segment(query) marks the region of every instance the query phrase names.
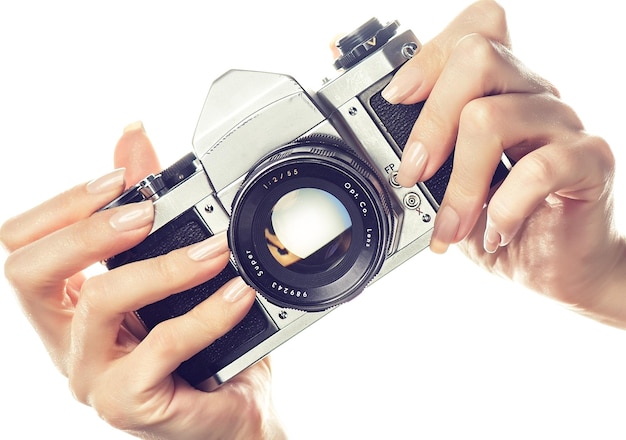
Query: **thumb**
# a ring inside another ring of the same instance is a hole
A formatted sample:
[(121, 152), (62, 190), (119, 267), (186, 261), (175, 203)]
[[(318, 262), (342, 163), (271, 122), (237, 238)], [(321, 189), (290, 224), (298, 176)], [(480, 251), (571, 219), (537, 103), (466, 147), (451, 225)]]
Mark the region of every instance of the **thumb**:
[(153, 146), (146, 134), (143, 124), (139, 121), (126, 126), (124, 131), (115, 148), (114, 155), (114, 164), (115, 168), (126, 167), (126, 186), (129, 187), (134, 185), (149, 174), (156, 173), (161, 171), (161, 166)]

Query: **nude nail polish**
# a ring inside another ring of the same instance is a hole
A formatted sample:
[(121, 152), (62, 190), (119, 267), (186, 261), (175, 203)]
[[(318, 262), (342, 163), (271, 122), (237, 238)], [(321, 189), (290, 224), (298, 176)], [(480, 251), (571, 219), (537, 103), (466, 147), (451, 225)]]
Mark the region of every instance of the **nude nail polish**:
[(226, 237), (226, 233), (222, 232), (211, 237), (203, 241), (197, 243), (189, 247), (187, 251), (187, 254), (189, 258), (195, 261), (202, 261), (210, 259), (227, 251), (228, 251), (228, 243)]
[(450, 206), (445, 205), (438, 213), (430, 244), (430, 248), (433, 252), (442, 254), (446, 252), (450, 244), (455, 240), (460, 224), (460, 218), (457, 212)]
[(145, 131), (144, 124), (140, 121), (136, 121), (126, 126), (122, 132), (127, 133), (135, 131)]
[(124, 184), (125, 168), (119, 168), (105, 175), (91, 181), (86, 185), (86, 189), (88, 193), (93, 194), (100, 194), (108, 192), (117, 189), (121, 188)]
[(428, 161), (428, 153), (424, 145), (419, 141), (414, 141), (405, 148), (398, 172), (397, 179), (399, 184), (405, 187), (411, 187), (422, 178)]
[(245, 297), (252, 290), (241, 278), (237, 278), (226, 285), (222, 295), (224, 300), (228, 302), (233, 303)]
[(395, 84), (391, 83), (381, 92), (382, 97), (388, 102), (392, 104), (397, 103), (399, 95), (400, 95), (399, 90), (399, 89)]
[(417, 90), (423, 81), (423, 74), (419, 68), (415, 66), (405, 65), (392, 79), (389, 83), (383, 90), (381, 94), (383, 98), (392, 104), (397, 104), (401, 102), (405, 94), (409, 94), (413, 91)]
[(502, 239), (501, 235), (497, 231), (488, 221), (486, 225), (484, 236), (483, 246), (486, 252), (493, 254), (497, 251), (501, 244)]
[(133, 203), (116, 208), (116, 213), (110, 218), (109, 223), (116, 231), (121, 232), (137, 229), (145, 226), (151, 223), (154, 217), (154, 209), (151, 201), (143, 201), (145, 202)]

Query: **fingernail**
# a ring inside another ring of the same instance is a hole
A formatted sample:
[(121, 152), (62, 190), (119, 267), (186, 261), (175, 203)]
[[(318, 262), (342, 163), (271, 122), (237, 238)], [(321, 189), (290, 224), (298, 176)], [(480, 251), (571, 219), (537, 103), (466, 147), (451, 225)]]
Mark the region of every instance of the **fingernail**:
[(413, 66), (409, 66), (407, 65), (396, 73), (396, 74), (382, 92), (381, 94), (383, 98), (392, 104), (396, 104), (402, 101), (402, 100), (407, 93), (418, 89), (422, 81), (422, 75), (421, 70)]
[(189, 258), (195, 261), (202, 261), (207, 260), (228, 251), (228, 243), (226, 239), (226, 233), (222, 232), (189, 247), (187, 253)]
[(385, 87), (385, 88), (381, 93), (382, 97), (387, 101), (392, 104), (394, 104), (398, 103), (399, 93), (399, 87), (395, 84), (393, 80)]
[(111, 217), (109, 221), (111, 225), (115, 230), (120, 232), (133, 230), (148, 225), (153, 221), (154, 215), (154, 209), (151, 201), (143, 201), (145, 202), (133, 203), (117, 208), (117, 212)]
[(145, 131), (144, 124), (140, 121), (136, 121), (126, 126), (122, 132), (127, 133), (142, 130), (140, 131)]
[(398, 183), (405, 187), (411, 187), (418, 181), (419, 181), (424, 173), (428, 159), (428, 154), (424, 145), (419, 141), (414, 141), (405, 148), (398, 172), (397, 179)]
[(98, 194), (105, 193), (124, 186), (124, 182), (125, 168), (119, 168), (105, 175), (91, 181), (86, 185), (86, 189), (88, 193), (94, 194)]
[(501, 244), (502, 238), (500, 234), (490, 222), (491, 221), (487, 220), (484, 236), (484, 242), (483, 244), (485, 251), (492, 254), (495, 253)]
[(240, 278), (236, 278), (238, 279), (233, 280), (226, 285), (223, 294), (223, 299), (227, 302), (233, 303), (243, 298), (253, 290)]
[(435, 225), (431, 239), (430, 248), (433, 252), (441, 254), (446, 252), (450, 244), (455, 240), (460, 224), (460, 218), (456, 211), (450, 206), (446, 205), (438, 212)]
[(517, 234), (519, 230), (518, 226), (513, 232), (509, 233), (504, 233), (500, 234), (500, 241), (499, 246), (502, 247), (509, 245), (513, 239), (514, 239)]

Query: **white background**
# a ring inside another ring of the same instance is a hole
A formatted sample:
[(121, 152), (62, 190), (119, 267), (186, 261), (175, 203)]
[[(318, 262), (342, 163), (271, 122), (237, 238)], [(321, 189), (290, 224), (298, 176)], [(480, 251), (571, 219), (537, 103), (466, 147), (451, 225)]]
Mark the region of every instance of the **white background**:
[[(626, 439), (625, 409), (626, 381), (626, 333), (589, 321), (535, 294), (481, 272), (454, 250), (442, 257), (426, 251), (273, 353), (276, 404), (293, 439), (404, 438), (437, 439)], [(460, 0), (412, 2), (401, 0), (346, 2), (330, 1), (300, 2), (269, 0), (261, 2), (180, 2), (121, 1), (95, 2), (2, 1), (0, 14), (0, 221), (75, 184), (104, 174), (112, 168), (111, 151), (125, 124), (142, 119), (166, 166), (188, 152), (197, 117), (211, 81), (231, 67), (292, 73), (305, 86), (314, 90), (331, 70), (327, 44), (336, 33), (350, 30), (374, 15), (385, 21), (397, 18), (426, 42), (469, 2)], [(623, 24), (614, 1), (566, 2), (554, 0), (502, 1), (508, 12), (515, 53), (531, 67), (555, 83), (592, 131), (610, 141), (618, 158), (618, 221), (624, 230), (623, 107), (626, 91), (622, 82)], [(0, 389), (2, 438), (122, 439), (129, 437), (105, 425), (91, 409), (75, 402), (16, 303), (9, 286), (0, 283)]]

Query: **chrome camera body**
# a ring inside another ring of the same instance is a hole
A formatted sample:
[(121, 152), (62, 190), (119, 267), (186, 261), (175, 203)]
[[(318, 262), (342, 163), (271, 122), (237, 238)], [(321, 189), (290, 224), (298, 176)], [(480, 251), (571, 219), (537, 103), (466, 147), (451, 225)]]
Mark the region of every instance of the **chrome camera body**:
[[(230, 70), (211, 84), (193, 139), (193, 152), (157, 175), (149, 176), (106, 208), (151, 199), (155, 206), (155, 222), (151, 233), (141, 244), (106, 261), (109, 268), (156, 256), (227, 230), (232, 255), (231, 262), (215, 279), (135, 311), (147, 332), (163, 320), (181, 315), (211, 295), (228, 280), (239, 275), (259, 293), (251, 310), (238, 326), (180, 366), (177, 372), (195, 387), (207, 390), (216, 388), (331, 311), (337, 306), (357, 296), (364, 288), (428, 246), (436, 214), (453, 167), (451, 157), (431, 180), (405, 189), (395, 181), (402, 151), (423, 104), (389, 105), (380, 94), (398, 68), (420, 50), (420, 43), (411, 31), (397, 32), (398, 22), (383, 24), (374, 18), (337, 43), (342, 55), (334, 62), (339, 72), (315, 93), (308, 93), (290, 76), (272, 73)], [(507, 168), (501, 164), (495, 179), (499, 180)]]

